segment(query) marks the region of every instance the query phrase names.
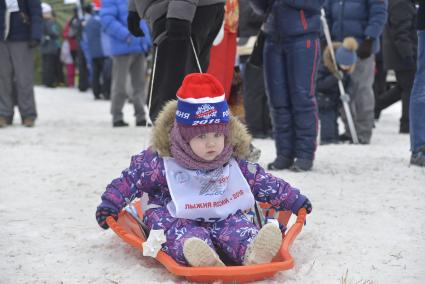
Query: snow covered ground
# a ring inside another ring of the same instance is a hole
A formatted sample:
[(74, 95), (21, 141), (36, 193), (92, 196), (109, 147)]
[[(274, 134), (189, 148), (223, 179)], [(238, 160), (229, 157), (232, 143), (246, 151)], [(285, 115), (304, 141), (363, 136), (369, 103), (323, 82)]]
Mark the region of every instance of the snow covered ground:
[[(143, 256), (119, 239), (111, 230), (103, 231), (97, 225), (94, 214), (105, 186), (129, 164), (131, 155), (140, 151), (148, 144), (148, 130), (134, 127), (133, 111), (130, 105), (125, 107), (126, 118), (132, 127), (112, 130), (109, 112), (109, 102), (92, 100), (92, 94), (66, 89), (48, 89), (37, 87), (36, 92), (39, 116), (34, 129), (23, 128), (16, 114), (14, 126), (0, 129), (0, 219), (3, 225), (0, 231), (0, 283), (185, 283), (184, 279), (173, 276), (154, 260)], [(263, 283), (425, 283), (425, 169), (409, 165), (409, 135), (398, 135), (398, 121), (400, 114), (400, 103), (383, 112), (374, 132), (372, 144), (367, 146), (339, 145), (319, 146), (314, 170), (308, 173), (274, 172), (298, 188), (311, 199), (314, 208), (312, 214), (308, 216), (307, 225), (293, 244), (292, 253), (296, 262), (294, 269), (280, 273)], [(260, 162), (263, 166), (275, 157), (273, 140), (254, 140), (263, 152)]]

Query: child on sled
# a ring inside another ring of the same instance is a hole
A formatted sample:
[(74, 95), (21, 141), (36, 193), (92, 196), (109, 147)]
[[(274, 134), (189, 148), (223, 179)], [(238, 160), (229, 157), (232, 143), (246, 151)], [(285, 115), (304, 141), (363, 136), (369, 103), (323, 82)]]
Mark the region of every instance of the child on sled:
[(117, 219), (118, 214), (127, 202), (146, 193), (149, 198), (148, 206), (144, 210), (144, 221), (149, 228), (155, 230), (163, 229), (167, 240), (161, 248), (180, 264), (194, 266), (225, 266), (217, 251), (235, 264), (244, 265), (270, 262), (280, 248), (282, 237), (279, 227), (272, 223), (268, 223), (260, 229), (243, 213), (253, 208), (255, 200), (268, 203), (278, 210), (291, 210), (295, 213), (304, 206), (309, 214), (312, 209), (310, 201), (296, 189), (283, 180), (266, 173), (260, 165), (243, 160), (249, 152), (250, 138), (244, 126), (236, 119), (230, 115), (223, 88), (217, 79), (211, 75), (194, 73), (187, 75), (177, 93), (178, 100), (167, 103), (157, 119), (153, 131), (152, 146), (132, 158), (130, 167), (108, 185), (96, 212), (96, 219), (102, 228), (107, 229), (106, 218), (111, 216)]

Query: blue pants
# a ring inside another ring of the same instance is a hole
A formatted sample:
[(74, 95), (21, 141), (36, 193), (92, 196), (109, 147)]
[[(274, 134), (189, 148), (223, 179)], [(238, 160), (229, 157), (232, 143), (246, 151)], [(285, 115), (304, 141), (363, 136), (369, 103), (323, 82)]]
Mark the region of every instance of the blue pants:
[(313, 160), (316, 147), (316, 142), (318, 123), (317, 106), (315, 96), (315, 82), (318, 64), (320, 57), (320, 46), (317, 36), (294, 38), (287, 42), (285, 41), (278, 42), (269, 37), (266, 38), (263, 54), (266, 90), (268, 96), (273, 127), (277, 156), (283, 156), (290, 159), (297, 158)]
[(425, 147), (425, 30), (419, 30), (418, 33), (418, 52), (417, 69), (415, 79), (412, 90), (410, 100), (410, 131), (411, 147), (411, 151), (415, 153), (419, 150), (419, 148)]

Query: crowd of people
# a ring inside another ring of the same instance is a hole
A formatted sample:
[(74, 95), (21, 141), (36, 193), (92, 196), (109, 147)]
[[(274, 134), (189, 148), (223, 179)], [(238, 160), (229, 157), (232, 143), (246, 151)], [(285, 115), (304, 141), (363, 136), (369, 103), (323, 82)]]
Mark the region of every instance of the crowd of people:
[[(51, 88), (63, 85), (84, 91), (91, 90), (95, 99), (111, 99), (112, 127), (124, 127), (130, 125), (123, 117), (122, 108), (130, 100), (135, 108), (135, 125), (144, 126), (150, 118), (154, 122), (166, 101), (176, 98), (176, 93), (186, 74), (197, 72), (211, 72), (225, 85), (226, 99), (231, 98), (229, 79), (220, 78), (216, 57), (226, 57), (227, 70), (236, 65), (241, 71), (242, 81), (243, 107), (248, 115), (242, 118), (253, 138), (271, 138), (275, 140), (276, 158), (268, 164), (268, 169), (275, 170), (291, 169), (297, 171), (309, 171), (313, 167), (317, 145), (342, 142), (371, 144), (374, 126), (379, 123), (380, 114), (390, 105), (401, 100), (402, 108), (399, 129), (400, 133), (411, 133), (412, 140), (420, 139), (423, 131), (418, 131), (417, 106), (421, 101), (416, 94), (421, 92), (421, 43), (422, 19), (423, 0), (389, 0), (351, 1), (323, 0), (314, 2), (296, 1), (272, 1), (242, 0), (237, 3), (228, 0), (225, 9), (223, 0), (190, 2), (131, 0), (127, 1), (107, 0), (77, 6), (62, 28), (55, 17), (55, 12), (49, 4), (35, 1), (2, 0), (0, 4), (1, 52), (0, 61), (4, 67), (1, 72), (2, 95), (0, 102), (0, 128), (12, 124), (14, 113), (14, 105), (18, 105), (23, 125), (33, 127), (37, 116), (32, 73), (35, 47), (40, 46), (42, 85)], [(231, 32), (234, 36), (230, 41), (238, 41), (238, 53), (233, 63), (227, 56), (235, 53), (236, 47), (227, 44), (227, 54), (216, 46), (216, 41)], [(255, 36), (258, 40), (253, 51), (239, 52), (239, 48)], [(412, 142), (412, 156), (422, 156), (424, 142)], [(386, 82), (388, 70), (394, 71), (396, 82)], [(326, 41), (323, 19), (325, 19), (332, 43)], [(338, 122), (340, 118), (346, 130), (340, 134)], [(155, 70), (146, 62), (151, 53)], [(412, 164), (422, 163), (423, 158), (412, 159)], [(345, 101), (341, 101), (341, 85), (345, 92)], [(223, 78), (227, 76), (228, 71), (222, 70)], [(145, 106), (149, 105), (149, 114), (145, 113)], [(154, 79), (149, 82), (149, 73)]]

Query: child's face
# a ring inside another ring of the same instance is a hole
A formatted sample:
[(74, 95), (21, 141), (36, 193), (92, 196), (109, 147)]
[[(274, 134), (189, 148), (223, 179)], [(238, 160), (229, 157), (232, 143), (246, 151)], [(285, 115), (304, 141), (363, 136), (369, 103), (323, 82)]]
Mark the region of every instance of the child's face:
[(224, 148), (225, 136), (220, 133), (211, 132), (199, 135), (195, 137), (190, 140), (189, 144), (192, 150), (196, 155), (205, 160), (210, 161), (214, 160), (223, 150)]

